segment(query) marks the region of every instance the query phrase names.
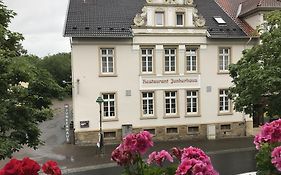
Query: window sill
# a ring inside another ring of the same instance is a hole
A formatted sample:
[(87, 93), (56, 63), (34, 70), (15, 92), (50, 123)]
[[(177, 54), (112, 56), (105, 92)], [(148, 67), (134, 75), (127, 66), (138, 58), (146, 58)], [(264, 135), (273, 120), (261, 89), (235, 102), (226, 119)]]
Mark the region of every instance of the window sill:
[(99, 77), (117, 77), (117, 74), (99, 74)]
[(199, 114), (186, 114), (185, 117), (187, 118), (191, 117), (189, 118), (196, 117), (201, 117), (201, 115)]
[(140, 76), (156, 76), (156, 73), (140, 73)]
[(107, 118), (104, 117), (102, 120), (102, 122), (109, 122), (114, 121), (118, 121), (118, 118), (117, 117)]
[(216, 73), (218, 74), (229, 74), (229, 71), (220, 71), (218, 72)]
[(186, 75), (191, 74), (200, 74), (200, 72), (194, 71), (186, 71), (185, 73)]
[(233, 115), (233, 112), (219, 112), (218, 115), (219, 116), (229, 115)]
[(142, 116), (141, 115), (140, 120), (144, 120), (157, 119), (157, 117), (153, 116)]
[(166, 119), (175, 118), (180, 118), (180, 116), (178, 115), (166, 115), (162, 118)]
[(178, 73), (176, 72), (163, 72), (163, 75), (178, 75)]

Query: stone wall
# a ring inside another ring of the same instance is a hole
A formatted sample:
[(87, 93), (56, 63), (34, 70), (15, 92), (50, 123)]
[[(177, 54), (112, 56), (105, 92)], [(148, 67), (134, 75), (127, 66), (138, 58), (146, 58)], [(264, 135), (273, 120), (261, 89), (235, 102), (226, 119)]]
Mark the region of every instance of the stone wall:
[[(173, 140), (178, 140), (201, 139), (207, 139), (207, 124), (203, 124), (201, 125), (185, 125), (165, 126), (161, 126), (145, 128), (133, 128), (133, 132), (136, 133), (145, 130), (154, 129), (155, 133), (152, 139), (156, 141)], [(215, 124), (216, 128), (216, 138), (223, 138), (240, 137), (245, 136), (246, 132), (245, 131), (245, 122), (235, 122), (233, 123), (223, 123)], [(99, 131), (87, 131), (83, 132), (75, 132), (75, 143), (79, 145), (95, 145), (98, 141), (98, 135)], [(104, 140), (105, 144), (117, 144), (121, 142), (122, 138), (122, 129), (117, 129), (115, 130), (104, 130), (104, 132), (111, 132), (115, 133), (115, 137), (108, 137), (110, 138), (105, 137)], [(169, 133), (169, 129), (173, 131), (172, 133)]]

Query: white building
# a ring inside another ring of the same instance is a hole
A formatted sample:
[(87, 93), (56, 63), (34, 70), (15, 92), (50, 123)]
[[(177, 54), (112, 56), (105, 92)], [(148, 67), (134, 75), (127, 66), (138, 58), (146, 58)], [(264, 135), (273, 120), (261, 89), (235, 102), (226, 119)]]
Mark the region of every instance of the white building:
[[(233, 105), (227, 96), (227, 90), (231, 85), (231, 79), (228, 74), (228, 67), (230, 63), (235, 63), (241, 58), (243, 49), (249, 48), (258, 43), (258, 38), (252, 33), (257, 24), (254, 18), (248, 18), (247, 14), (254, 15), (261, 10), (256, 10), (252, 13), (248, 12), (243, 5), (233, 4), (231, 0), (163, 0), (70, 0), (64, 36), (71, 38), (72, 54), (73, 102), (75, 137), (77, 143), (94, 143), (98, 142), (99, 124), (99, 106), (96, 102), (97, 97), (101, 96), (104, 100), (102, 107), (102, 124), (105, 140), (109, 142), (119, 142), (127, 129), (135, 131), (148, 130), (155, 135), (154, 140), (201, 138), (215, 138), (239, 136), (250, 134), (253, 127), (252, 120), (247, 116), (233, 111)], [(238, 12), (243, 12), (244, 17), (240, 18)], [(233, 10), (228, 8), (231, 3)]]

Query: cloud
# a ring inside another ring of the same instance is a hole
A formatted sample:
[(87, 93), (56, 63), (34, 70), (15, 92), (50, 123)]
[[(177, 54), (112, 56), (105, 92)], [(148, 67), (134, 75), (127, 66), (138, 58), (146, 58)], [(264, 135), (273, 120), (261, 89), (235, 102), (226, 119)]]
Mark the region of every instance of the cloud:
[(66, 15), (67, 8), (68, 4), (68, 0), (4, 0), (4, 4), (10, 9), (14, 10), (18, 14), (12, 21), (10, 26), (10, 30), (22, 33), (24, 35), (25, 39), (23, 43), (24, 48), (28, 50), (28, 52), (36, 55), (41, 57), (45, 56), (49, 54), (54, 54), (60, 52), (70, 52), (70, 46), (69, 39), (62, 36), (63, 32)]

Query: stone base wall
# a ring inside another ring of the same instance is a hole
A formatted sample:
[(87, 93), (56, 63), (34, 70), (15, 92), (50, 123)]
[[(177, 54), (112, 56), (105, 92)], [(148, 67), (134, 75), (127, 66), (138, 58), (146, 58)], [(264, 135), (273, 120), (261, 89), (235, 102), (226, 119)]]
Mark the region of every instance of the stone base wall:
[[(153, 140), (157, 141), (176, 140), (202, 139), (207, 139), (207, 124), (202, 124), (200, 125), (186, 125), (164, 126), (151, 127), (139, 128), (132, 128), (132, 131), (135, 133), (139, 132), (143, 130), (153, 130), (154, 132)], [(224, 138), (239, 137), (246, 136), (245, 123), (243, 122), (235, 122), (231, 123), (223, 123), (215, 124), (216, 128), (216, 138)], [(98, 141), (98, 135), (99, 131), (87, 131), (83, 132), (75, 132), (75, 143), (79, 145), (96, 145)], [(117, 144), (121, 142), (122, 138), (122, 129), (114, 129), (112, 130), (103, 130), (104, 133), (108, 132), (115, 133), (114, 137), (104, 137), (104, 144)], [(174, 131), (172, 132), (168, 130)]]

